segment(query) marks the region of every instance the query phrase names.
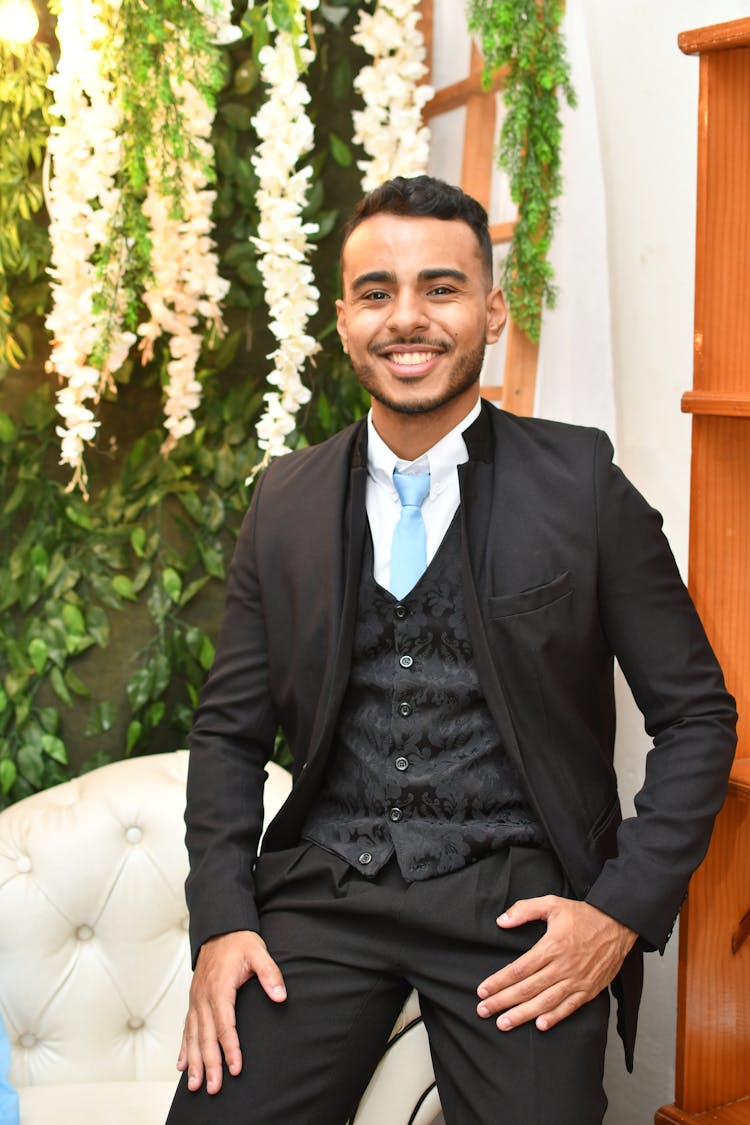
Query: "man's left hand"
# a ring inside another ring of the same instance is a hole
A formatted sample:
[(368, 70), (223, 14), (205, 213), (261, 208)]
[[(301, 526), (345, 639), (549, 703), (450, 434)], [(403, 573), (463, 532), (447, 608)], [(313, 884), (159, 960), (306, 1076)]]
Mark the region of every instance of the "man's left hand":
[(497, 924), (505, 930), (536, 920), (547, 922), (547, 932), (527, 952), (480, 984), (477, 991), (480, 1001), (477, 1011), (484, 1018), (497, 1014), (497, 1027), (504, 1031), (534, 1019), (540, 1032), (552, 1028), (606, 988), (617, 973), (638, 934), (588, 903), (548, 895), (543, 897), (519, 900), (497, 919)]

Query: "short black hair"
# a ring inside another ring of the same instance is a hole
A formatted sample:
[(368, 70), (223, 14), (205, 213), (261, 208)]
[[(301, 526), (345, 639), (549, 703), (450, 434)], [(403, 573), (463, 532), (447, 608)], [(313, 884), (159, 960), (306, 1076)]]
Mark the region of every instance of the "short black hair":
[(492, 251), (487, 212), (480, 203), (462, 190), (439, 179), (426, 175), (420, 175), (412, 178), (398, 176), (382, 184), (363, 197), (355, 208), (345, 227), (342, 245), (342, 254), (348, 238), (360, 223), (380, 213), (409, 217), (432, 217), (447, 221), (458, 220), (465, 222), (475, 234), (482, 259), (487, 268), (491, 280), (493, 272)]

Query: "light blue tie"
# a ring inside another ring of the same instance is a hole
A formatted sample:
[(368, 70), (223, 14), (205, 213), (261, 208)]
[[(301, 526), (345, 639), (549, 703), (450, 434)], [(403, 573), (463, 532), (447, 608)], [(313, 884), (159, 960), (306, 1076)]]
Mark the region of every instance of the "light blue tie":
[(404, 474), (394, 471), (393, 478), (402, 506), (400, 518), (395, 528), (392, 543), (390, 577), (390, 591), (397, 598), (402, 598), (412, 589), (426, 569), (426, 533), (421, 507), (430, 490), (430, 473)]

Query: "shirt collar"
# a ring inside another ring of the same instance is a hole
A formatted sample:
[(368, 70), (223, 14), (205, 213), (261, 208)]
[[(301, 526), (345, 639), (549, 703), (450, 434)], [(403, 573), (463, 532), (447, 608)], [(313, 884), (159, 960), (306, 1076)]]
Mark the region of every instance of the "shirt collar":
[(479, 417), (482, 400), (478, 400), (467, 414), (455, 427), (415, 461), (409, 462), (402, 460), (390, 449), (377, 432), (372, 421), (372, 409), (368, 414), (367, 420), (368, 432), (368, 474), (375, 483), (388, 489), (398, 499), (393, 480), (393, 471), (418, 473), (431, 472), (430, 496), (434, 497), (455, 480), (456, 467), (468, 461), (469, 456), (462, 433)]

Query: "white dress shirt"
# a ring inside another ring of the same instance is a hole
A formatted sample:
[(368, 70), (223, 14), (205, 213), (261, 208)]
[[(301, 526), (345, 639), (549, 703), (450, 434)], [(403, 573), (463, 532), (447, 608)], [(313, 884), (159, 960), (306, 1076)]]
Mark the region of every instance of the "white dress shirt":
[(457, 466), (468, 461), (468, 452), (462, 434), (479, 415), (482, 404), (478, 401), (464, 418), (430, 449), (413, 462), (403, 461), (388, 447), (374, 428), (371, 410), (368, 415), (368, 476), (366, 494), (366, 508), (374, 550), (374, 579), (384, 588), (389, 589), (391, 548), (393, 533), (401, 512), (401, 503), (393, 481), (393, 473), (396, 469), (401, 473), (431, 473), (430, 491), (422, 506), (426, 532), (427, 566), (431, 562), (450, 525), (460, 502)]

